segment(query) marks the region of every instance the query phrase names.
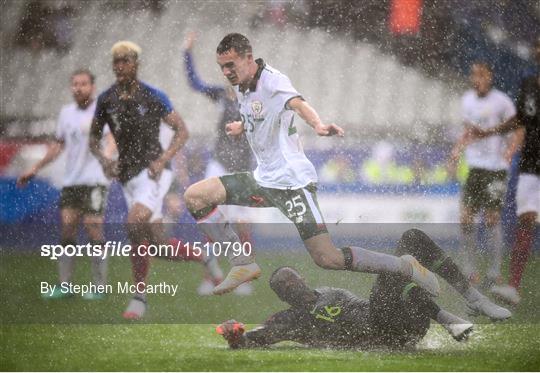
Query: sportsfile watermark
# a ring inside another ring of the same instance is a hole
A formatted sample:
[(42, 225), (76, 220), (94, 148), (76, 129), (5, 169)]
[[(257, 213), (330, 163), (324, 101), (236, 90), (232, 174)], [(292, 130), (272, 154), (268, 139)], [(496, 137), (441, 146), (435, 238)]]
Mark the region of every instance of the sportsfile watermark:
[[(239, 241), (207, 242), (196, 224), (164, 224), (161, 231), (164, 238), (156, 243), (136, 245), (129, 240), (130, 225), (111, 223), (102, 225), (104, 240), (99, 244), (90, 241), (83, 228), (73, 244), (61, 245), (61, 230), (57, 224), (34, 223), (0, 227), (0, 287), (4, 302), (0, 302), (0, 323), (5, 324), (112, 324), (128, 322), (122, 316), (134, 297), (145, 293), (147, 311), (140, 323), (214, 324), (233, 318), (252, 324), (262, 323), (270, 314), (291, 307), (282, 302), (270, 285), (270, 277), (279, 267), (294, 267), (312, 289), (329, 288), (344, 289), (369, 302), (378, 276), (353, 270), (331, 271), (319, 267), (309, 253), (294, 224), (248, 224), (237, 228)], [(352, 246), (398, 256), (404, 255), (402, 241), (410, 236), (410, 229), (423, 230), (445, 254), (461, 266), (460, 224), (363, 224), (338, 222), (326, 224), (334, 246), (338, 249)], [(221, 280), (228, 274), (232, 264), (228, 259), (248, 255), (260, 266), (260, 276), (250, 283), (251, 297), (238, 297), (237, 292), (216, 296), (211, 291), (214, 284), (208, 274), (214, 263), (221, 269)], [(521, 308), (511, 309), (513, 315), (505, 323), (536, 324), (540, 322), (540, 298), (536, 290), (540, 280), (534, 276), (540, 262), (533, 255), (523, 279)], [(471, 316), (466, 299), (457, 292), (439, 267), (430, 267), (438, 279), (442, 291), (433, 301), (446, 311), (474, 323), (491, 323), (490, 317)], [(485, 277), (494, 253), (478, 228), (478, 270)], [(479, 291), (501, 306), (507, 306), (493, 298), (489, 288), (482, 283)], [(420, 260), (426, 259), (418, 250), (425, 245), (415, 244), (410, 247)], [(322, 314), (331, 318), (336, 304), (328, 304), (328, 311)], [(502, 271), (504, 277), (509, 258), (504, 256)], [(332, 322), (314, 314), (317, 322)], [(202, 284), (211, 288), (205, 294)]]
[(66, 245), (54, 244), (49, 244), (41, 245), (40, 254), (43, 257), (47, 257), (51, 260), (57, 260), (63, 256), (72, 257), (98, 257), (104, 260), (110, 257), (123, 257), (138, 256), (161, 257), (175, 257), (182, 256), (207, 257), (211, 256), (216, 257), (227, 257), (250, 256), (252, 253), (252, 245), (250, 241), (242, 242), (185, 242), (179, 241), (175, 244), (145, 244), (137, 245), (125, 244), (120, 241), (108, 241), (103, 244), (70, 244)]

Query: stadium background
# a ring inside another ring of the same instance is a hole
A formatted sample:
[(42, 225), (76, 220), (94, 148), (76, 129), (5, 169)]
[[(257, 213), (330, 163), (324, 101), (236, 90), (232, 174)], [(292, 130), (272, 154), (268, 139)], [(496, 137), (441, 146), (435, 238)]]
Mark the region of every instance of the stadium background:
[[(165, 91), (186, 121), (191, 137), (185, 151), (192, 182), (201, 179), (211, 150), (219, 112), (208, 100), (189, 89), (181, 57), (183, 37), (187, 31), (197, 31), (199, 36), (194, 52), (197, 70), (208, 82), (225, 83), (215, 63), (215, 47), (224, 34), (234, 31), (245, 33), (253, 43), (255, 54), (291, 77), (295, 86), (318, 111), (323, 119), (341, 124), (348, 133), (344, 140), (317, 139), (307, 126), (299, 126), (308, 157), (314, 162), (321, 178), (320, 203), (328, 222), (356, 223), (439, 224), (449, 231), (447, 248), (456, 248), (460, 185), (467, 171), (462, 165), (455, 181), (445, 172), (444, 163), (460, 131), (459, 100), (467, 85), (469, 63), (481, 59), (494, 64), (495, 86), (515, 98), (521, 76), (534, 70), (532, 45), (540, 29), (540, 6), (535, 1), (424, 1), (420, 0), (350, 1), (168, 1), (152, 0), (130, 1), (25, 1), (3, 0), (1, 16), (1, 33), (0, 184), (0, 248), (28, 251), (38, 243), (57, 235), (57, 205), (64, 159), (60, 158), (25, 189), (15, 189), (15, 177), (45, 153), (44, 142), (53, 134), (60, 107), (71, 100), (68, 85), (69, 74), (78, 67), (89, 67), (97, 76), (98, 93), (113, 83), (109, 51), (113, 43), (124, 38), (142, 45), (141, 79)], [(126, 210), (118, 184), (112, 186), (106, 215), (108, 222), (121, 222)], [(512, 194), (516, 180), (514, 159), (504, 215), (505, 239), (510, 243), (515, 217)], [(250, 218), (260, 222), (284, 222), (277, 213), (266, 211)], [(527, 304), (537, 316), (538, 297)], [(535, 278), (537, 259), (525, 279)], [(538, 228), (535, 249), (539, 249), (540, 237)], [(191, 223), (186, 213), (179, 221)], [(276, 245), (261, 245), (268, 250)], [(36, 331), (25, 331), (31, 337)]]

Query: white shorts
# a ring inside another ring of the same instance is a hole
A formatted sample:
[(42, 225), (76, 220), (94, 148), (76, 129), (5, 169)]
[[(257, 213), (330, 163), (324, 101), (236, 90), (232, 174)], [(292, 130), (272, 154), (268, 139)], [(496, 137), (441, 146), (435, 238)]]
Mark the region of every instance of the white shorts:
[[(221, 205), (217, 207), (220, 210), (230, 223), (235, 223), (248, 222), (252, 221), (251, 212), (252, 214), (252, 209), (248, 207), (231, 205)], [(205, 178), (217, 177), (229, 174), (223, 165), (219, 161), (212, 159), (210, 159), (207, 165), (205, 173)]]
[(165, 169), (162, 172), (158, 181), (151, 179), (148, 175), (148, 169), (144, 169), (140, 173), (130, 180), (122, 187), (129, 211), (137, 202), (148, 208), (153, 212), (149, 222), (155, 221), (163, 217), (162, 211), (164, 198), (170, 188), (173, 181), (173, 174), (171, 170)]
[(518, 216), (528, 212), (533, 212), (540, 213), (540, 176), (535, 174), (521, 173), (519, 176), (516, 197), (516, 212)]

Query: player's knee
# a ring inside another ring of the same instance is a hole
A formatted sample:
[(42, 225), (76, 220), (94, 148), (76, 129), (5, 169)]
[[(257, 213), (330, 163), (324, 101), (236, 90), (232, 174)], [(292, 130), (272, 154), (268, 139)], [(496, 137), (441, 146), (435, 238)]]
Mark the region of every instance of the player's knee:
[(191, 211), (195, 211), (206, 207), (206, 202), (203, 194), (200, 189), (197, 185), (192, 185), (188, 187), (184, 194), (184, 199), (187, 208)]
[(500, 221), (498, 212), (492, 212), (487, 214), (486, 215), (486, 224), (488, 227), (492, 227), (496, 226), (499, 222)]
[(425, 234), (422, 230), (412, 228), (414, 229), (409, 229), (404, 232), (401, 237), (401, 240), (405, 243), (414, 245), (420, 242), (424, 239), (426, 235)]

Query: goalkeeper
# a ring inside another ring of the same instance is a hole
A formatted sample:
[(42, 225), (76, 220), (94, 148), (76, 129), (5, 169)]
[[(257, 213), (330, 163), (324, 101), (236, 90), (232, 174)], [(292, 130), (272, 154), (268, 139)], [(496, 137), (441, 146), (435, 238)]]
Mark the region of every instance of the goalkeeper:
[[(379, 275), (372, 289), (369, 301), (359, 298), (347, 290), (327, 287), (311, 289), (295, 269), (288, 267), (281, 267), (274, 272), (270, 279), (270, 286), (282, 301), (288, 303), (291, 307), (273, 315), (262, 325), (244, 333), (243, 325), (233, 320), (228, 321), (218, 326), (217, 330), (227, 341), (231, 348), (263, 347), (283, 341), (293, 341), (315, 347), (364, 348), (384, 347), (393, 348), (403, 348), (412, 347), (424, 337), (430, 325), (430, 320), (434, 320), (441, 324), (457, 341), (465, 340), (472, 331), (473, 324), (441, 309), (432, 299), (425, 290), (397, 275), (383, 274)], [(487, 315), (493, 320), (502, 320), (512, 316), (509, 311), (494, 304), (469, 285), (468, 281), (449, 257), (422, 231), (412, 228), (404, 233), (398, 243), (396, 255), (412, 255), (424, 266), (441, 276), (466, 298), (468, 302), (477, 305), (475, 311)]]

